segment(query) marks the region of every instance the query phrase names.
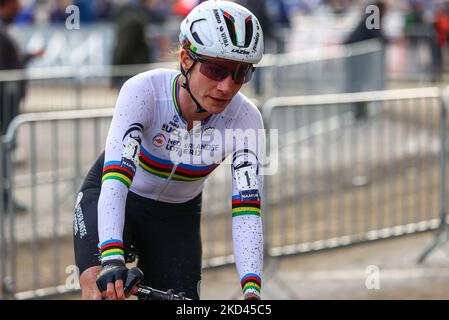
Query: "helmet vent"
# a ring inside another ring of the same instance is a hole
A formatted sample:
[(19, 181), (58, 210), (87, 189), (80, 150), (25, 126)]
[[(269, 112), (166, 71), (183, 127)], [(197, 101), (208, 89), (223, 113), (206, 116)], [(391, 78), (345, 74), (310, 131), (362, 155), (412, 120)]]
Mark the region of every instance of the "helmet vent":
[(197, 42), (202, 45), (204, 45), (200, 38), (199, 37), (198, 33), (196, 32), (192, 32), (192, 35), (196, 42)]
[(231, 39), (231, 42), (235, 45), (233, 46), (238, 46), (237, 36), (235, 28), (235, 23), (234, 19), (231, 15), (224, 11), (223, 10), (223, 14), (226, 25)]
[(213, 45), (213, 41), (207, 33), (208, 23), (206, 19), (199, 19), (195, 21), (194, 21), (191, 26), (190, 28), (190, 32), (195, 41), (199, 44), (205, 46), (209, 46)]
[(250, 46), (251, 40), (253, 36), (253, 26), (250, 15), (246, 20), (245, 23), (245, 42), (244, 47), (246, 48)]

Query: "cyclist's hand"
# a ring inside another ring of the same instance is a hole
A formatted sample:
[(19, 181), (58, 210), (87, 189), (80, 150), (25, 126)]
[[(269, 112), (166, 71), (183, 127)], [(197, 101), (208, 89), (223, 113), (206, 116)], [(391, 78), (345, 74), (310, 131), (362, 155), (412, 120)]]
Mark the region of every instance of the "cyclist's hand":
[(261, 300), (260, 296), (256, 295), (258, 294), (252, 293), (247, 293), (246, 295), (245, 293), (244, 300)]
[(122, 300), (126, 299), (124, 288), (124, 280), (126, 280), (128, 269), (122, 261), (118, 260), (112, 260), (106, 262), (102, 265), (102, 269), (96, 281), (96, 283), (103, 297), (110, 300)]
[(101, 300), (101, 294), (96, 284), (97, 277), (101, 270), (101, 266), (95, 266), (87, 269), (81, 274), (80, 279), (80, 286), (82, 290), (82, 300)]

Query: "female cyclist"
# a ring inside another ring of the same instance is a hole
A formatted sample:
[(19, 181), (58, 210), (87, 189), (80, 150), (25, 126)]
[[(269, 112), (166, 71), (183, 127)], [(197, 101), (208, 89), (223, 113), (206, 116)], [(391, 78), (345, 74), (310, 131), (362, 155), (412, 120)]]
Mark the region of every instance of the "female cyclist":
[(123, 284), (127, 270), (125, 264), (135, 253), (138, 257), (138, 266), (145, 275), (143, 283), (162, 290), (173, 289), (178, 292), (184, 292), (188, 298), (199, 299), (199, 285), (201, 277), (201, 248), (200, 227), (201, 195), (206, 177), (228, 156), (232, 154), (232, 233), (235, 261), (245, 299), (259, 299), (260, 295), (263, 254), (263, 238), (260, 214), (260, 197), (262, 186), (262, 157), (263, 135), (258, 134), (263, 128), (262, 118), (258, 110), (249, 99), (239, 92), (242, 85), (250, 80), (257, 64), (263, 56), (263, 34), (257, 18), (245, 8), (232, 1), (205, 1), (194, 8), (180, 25), (180, 70), (157, 69), (139, 74), (126, 82), (119, 93), (104, 152), (90, 170), (79, 193), (75, 211), (74, 232), (76, 263), (80, 271), (80, 283), (84, 299), (125, 299)]

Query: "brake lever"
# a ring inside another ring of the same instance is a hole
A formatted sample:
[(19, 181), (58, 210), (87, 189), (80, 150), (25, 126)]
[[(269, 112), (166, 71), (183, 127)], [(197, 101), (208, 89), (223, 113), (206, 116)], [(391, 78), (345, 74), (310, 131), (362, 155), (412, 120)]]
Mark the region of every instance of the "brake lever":
[(126, 279), (124, 287), (124, 291), (126, 296), (129, 296), (131, 291), (134, 287), (138, 286), (143, 279), (144, 275), (142, 271), (138, 268), (134, 267), (128, 270)]

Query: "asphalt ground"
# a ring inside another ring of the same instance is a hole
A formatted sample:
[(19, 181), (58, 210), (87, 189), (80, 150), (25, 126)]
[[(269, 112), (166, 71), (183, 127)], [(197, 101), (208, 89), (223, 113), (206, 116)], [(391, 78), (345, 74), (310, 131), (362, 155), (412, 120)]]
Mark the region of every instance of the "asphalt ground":
[[(262, 298), (268, 300), (400, 300), (430, 299), (434, 300), (449, 299), (449, 243), (443, 242), (440, 247), (433, 251), (422, 264), (417, 264), (417, 259), (424, 249), (433, 240), (434, 232), (427, 232), (391, 239), (377, 241), (341, 248), (267, 260), (264, 274), (262, 290)], [(201, 287), (201, 300), (229, 300), (242, 299), (237, 273), (234, 266), (224, 267), (204, 270)], [(80, 294), (67, 295), (55, 299), (81, 299)]]

